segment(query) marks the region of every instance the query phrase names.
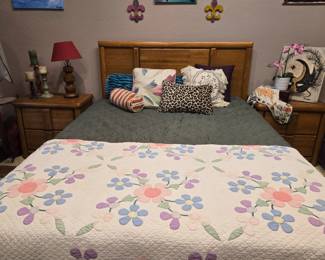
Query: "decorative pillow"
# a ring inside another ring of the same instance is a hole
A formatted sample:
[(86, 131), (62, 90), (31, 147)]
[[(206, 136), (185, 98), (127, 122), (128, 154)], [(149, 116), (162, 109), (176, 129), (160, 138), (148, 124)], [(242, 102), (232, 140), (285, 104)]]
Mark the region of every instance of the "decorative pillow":
[(179, 112), (184, 112), (206, 114), (211, 114), (213, 111), (212, 103), (211, 100), (212, 86), (208, 85), (194, 86), (189, 86), (177, 84), (167, 81), (163, 81), (163, 90), (160, 105), (157, 112), (170, 112), (174, 113)]
[(219, 69), (213, 70), (208, 70), (198, 69), (191, 66), (187, 66), (181, 70), (183, 77), (184, 84), (189, 85), (195, 86), (206, 85), (212, 85), (212, 92), (211, 96), (212, 100), (213, 107), (224, 107), (230, 104), (224, 100), (224, 93), (227, 87), (228, 82), (223, 70)]
[(167, 70), (157, 69), (135, 68), (133, 71), (133, 87), (132, 91), (144, 97), (144, 106), (149, 108), (158, 107), (161, 99), (162, 89), (162, 83), (165, 79), (172, 82), (175, 83), (176, 77), (176, 70), (172, 69), (165, 69)]
[(215, 67), (207, 65), (196, 64), (195, 67), (199, 69), (210, 70), (222, 69), (223, 70), (228, 82), (226, 92), (225, 90), (224, 96), (224, 100), (228, 102), (231, 102), (231, 85), (233, 72), (235, 68), (235, 66), (234, 65), (230, 65), (220, 66)]
[(140, 112), (144, 107), (144, 101), (142, 96), (137, 95), (133, 92), (120, 88), (116, 88), (111, 91), (110, 98), (110, 102), (120, 108), (133, 112)]
[(133, 82), (133, 75), (131, 74), (114, 73), (109, 75), (108, 76), (106, 80), (105, 87), (105, 93), (106, 97), (109, 97), (111, 93), (112, 90), (116, 88), (121, 88), (126, 89), (130, 91), (132, 90)]

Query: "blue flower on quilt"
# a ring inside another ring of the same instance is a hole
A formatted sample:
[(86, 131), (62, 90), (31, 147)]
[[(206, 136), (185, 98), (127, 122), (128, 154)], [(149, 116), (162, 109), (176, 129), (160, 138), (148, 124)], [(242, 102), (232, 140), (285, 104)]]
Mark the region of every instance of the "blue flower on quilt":
[(269, 150), (274, 152), (277, 153), (281, 154), (288, 153), (290, 152), (288, 147), (282, 146), (271, 146), (270, 145)]
[(50, 206), (55, 203), (57, 205), (62, 205), (67, 201), (65, 200), (72, 197), (72, 194), (70, 193), (65, 193), (65, 191), (63, 190), (57, 190), (53, 193), (48, 193), (41, 197), (44, 199), (45, 199), (44, 204), (46, 206)]
[(247, 182), (243, 180), (239, 180), (236, 182), (232, 181), (228, 183), (230, 191), (235, 192), (241, 191), (245, 194), (251, 194), (251, 191), (255, 189), (255, 187), (251, 185), (247, 184)]
[(137, 205), (132, 205), (128, 208), (130, 209), (123, 208), (119, 210), (119, 215), (121, 216), (119, 220), (119, 223), (122, 225), (126, 225), (132, 220), (133, 225), (136, 226), (140, 226), (143, 224), (143, 220), (140, 218), (148, 215), (148, 211), (144, 209), (139, 209), (141, 208)]
[(185, 145), (181, 145), (175, 148), (178, 152), (183, 154), (188, 153), (193, 153), (194, 151), (194, 146)]
[(278, 181), (276, 182), (280, 181), (284, 184), (287, 185), (291, 185), (293, 181), (294, 182), (297, 182), (298, 180), (298, 179), (292, 176), (291, 175), (290, 173), (286, 172), (278, 173), (280, 172), (273, 172), (272, 175), (273, 176), (272, 179), (274, 181)]
[(48, 168), (44, 169), (44, 173), (45, 172), (49, 175), (47, 176), (53, 177), (57, 175), (59, 173), (67, 173), (69, 171), (69, 167), (64, 167), (57, 165), (55, 165), (50, 168)]
[(15, 173), (11, 173), (5, 177), (2, 179), (1, 179), (0, 183), (0, 187), (1, 187), (6, 183), (10, 183), (14, 181), (16, 177), (16, 174)]
[(49, 145), (43, 148), (42, 152), (41, 152), (43, 155), (52, 154), (52, 155), (64, 150), (65, 149), (57, 144), (53, 144), (55, 145)]
[(128, 178), (123, 178), (121, 179), (116, 177), (110, 180), (112, 181), (106, 185), (109, 187), (114, 187), (115, 189), (115, 190), (119, 191), (124, 190), (125, 186), (126, 188), (131, 187), (134, 185), (130, 182), (130, 179)]
[(251, 153), (244, 151), (241, 149), (240, 151), (236, 152), (233, 154), (237, 159), (241, 160), (245, 159), (250, 160), (254, 160), (255, 156), (255, 154), (253, 153)]
[(0, 202), (0, 214), (6, 211), (7, 207), (8, 206), (3, 205), (1, 201)]
[(282, 216), (282, 214), (280, 211), (273, 209), (272, 211), (271, 209), (271, 214), (269, 213), (263, 213), (262, 216), (265, 220), (269, 221), (268, 223), (268, 227), (273, 231), (278, 231), (280, 226), (285, 233), (292, 233), (293, 231), (293, 229), (289, 223), (291, 223), (295, 221), (294, 217), (290, 215), (286, 215)]
[(94, 141), (90, 143), (83, 146), (89, 151), (95, 150), (99, 150), (103, 149), (104, 145), (104, 143), (101, 143), (99, 142)]
[(181, 205), (183, 205), (182, 208), (185, 211), (190, 211), (193, 207), (197, 209), (203, 209), (202, 198), (198, 196), (191, 197), (191, 196), (187, 194), (183, 194), (180, 199), (176, 199), (176, 204)]
[(320, 199), (316, 200), (316, 202), (317, 204), (313, 206), (315, 210), (316, 209), (318, 211), (322, 212), (325, 211), (325, 200)]
[(138, 157), (142, 159), (146, 158), (153, 159), (157, 156), (158, 156), (158, 153), (156, 152), (154, 152), (148, 149), (149, 150), (147, 150), (144, 152), (140, 152), (138, 153)]
[(180, 174), (176, 171), (163, 170), (155, 175), (157, 176), (157, 177), (161, 179), (163, 180), (161, 181), (170, 182), (172, 180), (178, 180), (179, 178), (178, 174)]

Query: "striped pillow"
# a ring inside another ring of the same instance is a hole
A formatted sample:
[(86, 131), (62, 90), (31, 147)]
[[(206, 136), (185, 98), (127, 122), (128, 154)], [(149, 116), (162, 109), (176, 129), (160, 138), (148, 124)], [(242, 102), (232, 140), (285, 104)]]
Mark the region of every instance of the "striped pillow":
[(144, 107), (144, 101), (142, 96), (137, 95), (133, 92), (120, 88), (116, 88), (111, 91), (110, 98), (110, 102), (120, 108), (133, 112), (140, 112)]

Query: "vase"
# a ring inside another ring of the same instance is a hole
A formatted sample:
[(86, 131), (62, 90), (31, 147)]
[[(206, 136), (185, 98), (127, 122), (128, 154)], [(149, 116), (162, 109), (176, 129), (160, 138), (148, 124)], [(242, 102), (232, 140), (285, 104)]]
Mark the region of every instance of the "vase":
[(276, 77), (275, 79), (274, 88), (277, 89), (284, 91), (286, 91), (288, 89), (291, 79), (290, 77)]

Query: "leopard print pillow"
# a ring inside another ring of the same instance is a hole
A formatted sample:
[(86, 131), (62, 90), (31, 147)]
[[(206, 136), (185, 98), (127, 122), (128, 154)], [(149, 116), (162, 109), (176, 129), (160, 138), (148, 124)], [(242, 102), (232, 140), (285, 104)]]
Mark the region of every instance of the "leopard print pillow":
[(190, 86), (178, 84), (168, 81), (164, 81), (160, 105), (157, 112), (169, 112), (173, 113), (182, 112), (194, 113), (205, 114), (210, 114), (213, 112), (212, 99), (211, 101), (212, 86)]

